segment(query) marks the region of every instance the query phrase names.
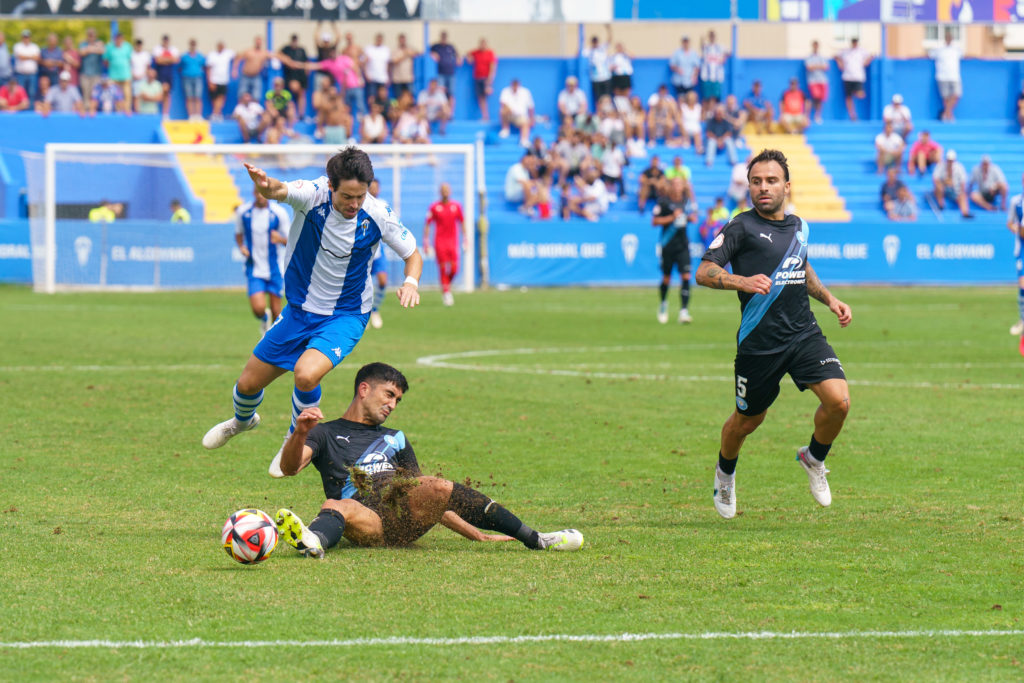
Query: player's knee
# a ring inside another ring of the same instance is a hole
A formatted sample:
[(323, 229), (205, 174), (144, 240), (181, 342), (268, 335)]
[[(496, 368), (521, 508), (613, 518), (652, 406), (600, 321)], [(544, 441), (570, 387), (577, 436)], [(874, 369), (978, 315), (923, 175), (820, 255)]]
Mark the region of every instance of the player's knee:
[(848, 394), (842, 394), (842, 395), (831, 397), (822, 403), (823, 407), (830, 416), (837, 419), (845, 420), (849, 412), (850, 406), (850, 400)]
[(314, 390), (320, 383), (322, 376), (316, 370), (312, 370), (308, 368), (301, 368), (297, 365), (294, 370), (294, 383), (296, 388), (301, 391), (308, 392)]

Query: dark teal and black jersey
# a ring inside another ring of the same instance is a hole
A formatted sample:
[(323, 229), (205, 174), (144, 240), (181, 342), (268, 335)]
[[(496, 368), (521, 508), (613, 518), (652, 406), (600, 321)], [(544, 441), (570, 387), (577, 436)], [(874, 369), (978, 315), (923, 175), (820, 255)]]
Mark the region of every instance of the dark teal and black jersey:
[(326, 498), (337, 499), (357, 497), (357, 489), (350, 476), (349, 468), (358, 468), (376, 480), (378, 475), (391, 477), (400, 469), (410, 476), (420, 476), (420, 470), (412, 447), (407, 441), (403, 432), (379, 426), (372, 426), (340, 418), (335, 420), (318, 424), (308, 434), (305, 444), (313, 450), (312, 463), (320, 473)]
[(779, 352), (795, 342), (821, 331), (810, 309), (806, 284), (806, 265), (809, 225), (793, 214), (780, 221), (765, 220), (753, 209), (736, 215), (710, 245), (702, 259), (723, 267), (731, 263), (733, 274), (748, 277), (761, 273), (772, 278), (771, 291), (766, 295), (738, 292), (742, 315), (737, 338), (738, 354), (766, 354)]

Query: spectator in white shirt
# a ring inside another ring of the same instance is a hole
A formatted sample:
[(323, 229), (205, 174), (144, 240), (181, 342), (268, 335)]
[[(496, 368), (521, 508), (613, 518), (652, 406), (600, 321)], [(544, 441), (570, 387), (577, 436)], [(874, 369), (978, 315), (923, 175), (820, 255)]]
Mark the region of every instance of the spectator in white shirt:
[(865, 97), (866, 70), (873, 58), (860, 48), (858, 38), (852, 38), (850, 47), (835, 58), (841, 71), (841, 78), (843, 83), (846, 106), (850, 120), (856, 122), (857, 118), (854, 104), (854, 98), (861, 99)]
[(529, 146), (530, 131), (535, 122), (535, 106), (531, 92), (519, 83), (518, 79), (513, 79), (508, 87), (503, 89), (499, 96), (501, 126), (500, 137), (505, 138), (510, 135), (510, 125), (518, 128), (520, 135), (520, 143), (524, 148)]
[(901, 166), (906, 143), (901, 136), (895, 132), (891, 121), (886, 121), (882, 132), (877, 135), (875, 139), (877, 173), (881, 174), (890, 165)]
[(586, 114), (589, 110), (588, 102), (586, 94), (578, 86), (578, 82), (577, 78), (573, 76), (569, 76), (565, 82), (565, 87), (559, 94), (557, 100), (557, 104), (560, 116), (563, 120), (566, 118), (573, 120), (577, 116), (581, 114)]
[(212, 109), (211, 116), (211, 121), (218, 122), (223, 120), (222, 114), (225, 102), (231, 71), (231, 65), (236, 53), (232, 50), (226, 49), (223, 41), (217, 41), (216, 50), (207, 54), (205, 62), (208, 86)]
[(258, 141), (266, 125), (263, 106), (253, 100), (251, 93), (247, 91), (240, 95), (239, 101), (234, 110), (232, 116), (238, 123), (243, 141), (247, 143), (254, 139)]
[(634, 72), (633, 61), (633, 57), (620, 42), (615, 44), (614, 51), (610, 59), (610, 67), (612, 75), (612, 91), (615, 96), (620, 97), (629, 97), (631, 93), (632, 81), (632, 76)]
[(579, 194), (569, 196), (563, 209), (563, 218), (568, 218), (567, 213), (571, 213), (582, 217), (589, 221), (596, 222), (608, 209), (610, 198), (608, 191), (597, 169), (591, 166), (583, 169), (574, 181)]
[(943, 110), (940, 118), (944, 121), (954, 121), (954, 116), (953, 112), (962, 94), (962, 87), (960, 69), (960, 61), (962, 57), (962, 52), (959, 46), (953, 44), (953, 34), (948, 28), (945, 32), (945, 44), (931, 53), (935, 63), (935, 75), (939, 92), (943, 102)]
[(537, 188), (532, 174), (536, 170), (538, 159), (528, 152), (523, 155), (520, 161), (512, 165), (506, 173), (504, 185), (504, 194), (507, 202), (511, 204), (521, 204), (520, 211), (529, 214), (537, 200)]
[(437, 78), (429, 80), (427, 89), (419, 93), (416, 104), (425, 115), (427, 121), (431, 124), (437, 121), (439, 133), (444, 136), (447, 122), (451, 115), (448, 96), (440, 84)]
[(938, 164), (933, 172), (934, 195), (939, 209), (944, 210), (947, 197), (954, 200), (957, 204), (962, 216), (969, 219), (974, 217), (969, 210), (967, 190), (967, 176), (966, 171), (962, 164), (957, 161), (957, 153), (953, 150), (947, 150), (945, 157), (945, 162)]
[(31, 100), (35, 100), (37, 96), (37, 81), (41, 56), (41, 48), (32, 41), (30, 29), (24, 29), (21, 34), (21, 40), (12, 47), (12, 54), (14, 61), (13, 71), (18, 82), (25, 90)]
[(1008, 185), (1004, 173), (996, 164), (992, 163), (989, 155), (985, 154), (981, 158), (980, 163), (972, 171), (968, 186), (970, 199), (977, 205), (987, 211), (997, 211), (996, 201), (1000, 200), (998, 210), (1006, 211), (1008, 192)]
[(366, 78), (365, 88), (367, 98), (378, 91), (378, 87), (389, 85), (389, 70), (391, 55), (390, 48), (384, 44), (384, 37), (382, 33), (377, 33), (374, 40), (374, 44), (365, 47), (359, 60)]
[(883, 122), (892, 122), (894, 131), (898, 134), (905, 140), (909, 137), (913, 129), (912, 117), (910, 109), (903, 102), (903, 98), (901, 94), (897, 93), (892, 96), (891, 103), (885, 106), (883, 110)]

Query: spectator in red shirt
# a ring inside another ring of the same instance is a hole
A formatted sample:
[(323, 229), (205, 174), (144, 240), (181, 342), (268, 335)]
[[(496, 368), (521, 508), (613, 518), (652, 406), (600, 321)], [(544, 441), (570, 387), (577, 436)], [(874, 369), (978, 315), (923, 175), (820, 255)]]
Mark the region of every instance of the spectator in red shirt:
[(931, 167), (940, 161), (942, 157), (942, 147), (930, 138), (929, 130), (922, 130), (917, 140), (911, 146), (908, 160), (907, 171), (912, 176), (916, 170), (921, 175), (925, 175)]
[(0, 87), (0, 111), (7, 112), (14, 112), (28, 110), (30, 102), (27, 92), (18, 82), (17, 78), (12, 75), (6, 84)]
[(478, 48), (467, 55), (467, 59), (473, 66), (473, 78), (482, 120), (487, 121), (489, 117), (487, 98), (493, 91), (493, 83), (496, 72), (497, 56), (488, 48), (486, 39), (481, 38)]
[[(447, 182), (440, 185), (440, 200), (429, 207), (424, 227), (423, 243), (429, 257), (431, 249), (430, 236), (431, 222), (437, 226), (432, 247), (437, 259), (443, 296), (444, 306), (452, 306), (454, 301), (451, 291), (451, 284), (458, 270), (460, 246), (466, 250), (464, 220), (461, 204), (450, 199), (451, 188)], [(461, 244), (459, 239), (460, 233), (462, 237)]]
[(789, 87), (783, 94), (781, 100), (779, 122), (788, 134), (802, 134), (809, 124), (807, 113), (807, 107), (805, 95), (800, 88), (796, 78), (790, 78)]

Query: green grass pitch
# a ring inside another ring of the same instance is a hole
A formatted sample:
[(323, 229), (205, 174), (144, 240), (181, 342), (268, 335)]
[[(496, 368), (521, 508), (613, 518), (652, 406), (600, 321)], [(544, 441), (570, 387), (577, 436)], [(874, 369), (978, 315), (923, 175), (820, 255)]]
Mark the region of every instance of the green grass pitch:
[(345, 542), (322, 562), (305, 561), (283, 543), (260, 567), (236, 565), (219, 547), (220, 526), (234, 509), (290, 507), (309, 520), (322, 499), (315, 471), (278, 482), (264, 473), (289, 421), (289, 376), (267, 389), (261, 428), (209, 453), (199, 443), (206, 429), (230, 415), (230, 390), (259, 332), (241, 292), (43, 295), (0, 287), (0, 606), (0, 680), (312, 680), (329, 678), (383, 680), (1019, 680), (1024, 674), (1022, 523), (1024, 432), (1024, 362), (1007, 330), (1017, 312), (1013, 289), (836, 288), (854, 311), (853, 325), (843, 331), (822, 305), (813, 308), (851, 379), (852, 413), (828, 460), (834, 503), (826, 510), (815, 505), (794, 454), (809, 439), (816, 400), (786, 382), (763, 427), (748, 439), (737, 469), (738, 518), (719, 519), (710, 500), (719, 431), (732, 406), (732, 361), (739, 314), (735, 293), (695, 291), (692, 326), (657, 325), (654, 289), (488, 291), (459, 297), (450, 310), (430, 291), (419, 309), (400, 310), (391, 293), (382, 330), (369, 330), (353, 355), (325, 380), (322, 408), (331, 417), (344, 410), (358, 365), (380, 359), (405, 371), (412, 388), (387, 424), (406, 431), (425, 471), (472, 483), (542, 531), (576, 526), (587, 538), (578, 554), (532, 553), (518, 544), (473, 544), (440, 527), (406, 550), (356, 549)]

